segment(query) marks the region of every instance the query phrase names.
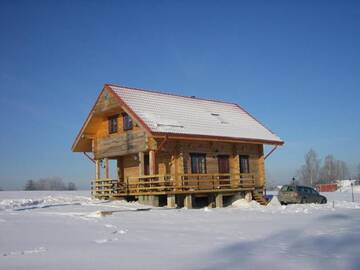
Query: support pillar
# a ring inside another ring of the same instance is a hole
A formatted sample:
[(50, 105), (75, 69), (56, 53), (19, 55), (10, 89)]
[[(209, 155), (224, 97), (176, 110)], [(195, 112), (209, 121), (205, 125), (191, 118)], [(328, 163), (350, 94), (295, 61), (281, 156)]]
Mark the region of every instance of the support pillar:
[(145, 172), (144, 167), (145, 169), (144, 164), (144, 152), (139, 152), (139, 159), (138, 157), (139, 161), (139, 176), (143, 176)]
[(170, 208), (174, 208), (176, 207), (175, 200), (175, 194), (171, 194), (167, 195), (167, 207)]
[(191, 209), (192, 207), (192, 195), (190, 194), (186, 195), (185, 196), (184, 203), (184, 207), (188, 209)]
[(105, 173), (105, 177), (106, 179), (110, 178), (109, 171), (109, 160), (108, 158), (104, 158)]
[(154, 150), (150, 150), (149, 153), (149, 174), (152, 175), (156, 174), (155, 159), (155, 152)]
[(117, 160), (117, 168), (118, 178), (120, 182), (124, 182), (125, 181), (124, 176), (124, 170), (123, 161), (123, 157), (119, 157)]
[(100, 160), (96, 160), (95, 163), (95, 178), (96, 180), (100, 179), (101, 168), (100, 165)]
[(100, 164), (100, 160), (95, 160), (95, 181), (92, 181), (92, 196), (96, 198), (97, 198), (98, 193), (97, 190), (97, 182), (100, 178), (101, 168)]
[(215, 200), (216, 208), (222, 208), (223, 206), (223, 194), (219, 193), (217, 194), (216, 195)]

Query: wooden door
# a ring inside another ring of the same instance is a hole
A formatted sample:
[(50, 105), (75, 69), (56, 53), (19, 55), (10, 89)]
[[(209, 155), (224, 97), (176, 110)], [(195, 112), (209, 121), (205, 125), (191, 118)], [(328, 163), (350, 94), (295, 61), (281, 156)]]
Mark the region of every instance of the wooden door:
[[(230, 173), (229, 156), (227, 155), (219, 155), (218, 158), (218, 170), (219, 174), (226, 174)], [(219, 178), (219, 188), (223, 188), (230, 187), (230, 176), (220, 175)]]
[(218, 172), (221, 174), (225, 174), (230, 172), (229, 160), (229, 156), (227, 155), (219, 155), (218, 158)]

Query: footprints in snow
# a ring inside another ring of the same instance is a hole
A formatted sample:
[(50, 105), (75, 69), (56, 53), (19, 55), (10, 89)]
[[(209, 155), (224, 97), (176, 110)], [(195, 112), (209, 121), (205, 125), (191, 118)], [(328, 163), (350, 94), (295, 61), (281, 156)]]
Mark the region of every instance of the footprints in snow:
[(15, 256), (24, 255), (41, 254), (47, 252), (47, 249), (43, 247), (38, 247), (40, 248), (29, 249), (31, 250), (16, 251), (12, 251), (8, 253), (4, 253), (3, 256)]
[[(127, 233), (128, 231), (127, 229), (123, 230), (122, 229), (118, 230), (118, 227), (114, 225), (110, 224), (105, 224), (105, 227), (114, 230), (110, 233), (113, 235), (123, 235)], [(106, 243), (118, 241), (120, 239), (117, 237), (109, 237), (111, 238), (99, 239), (94, 241), (95, 243), (100, 244), (104, 244)]]

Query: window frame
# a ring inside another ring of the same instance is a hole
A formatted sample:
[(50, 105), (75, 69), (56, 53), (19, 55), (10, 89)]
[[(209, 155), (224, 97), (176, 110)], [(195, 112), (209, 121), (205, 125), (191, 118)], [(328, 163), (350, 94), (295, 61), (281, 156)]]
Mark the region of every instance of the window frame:
[(134, 125), (133, 122), (132, 118), (126, 113), (124, 113), (122, 114), (123, 120), (123, 130), (125, 131), (132, 130)]
[[(194, 174), (205, 174), (207, 173), (206, 154), (207, 153), (190, 153), (190, 157), (191, 173)], [(200, 163), (204, 162), (203, 163), (203, 164)]]
[[(250, 173), (250, 164), (249, 159), (250, 161), (249, 155), (239, 155), (239, 169), (240, 173), (245, 173), (243, 174)], [(243, 165), (242, 161), (245, 160), (246, 162), (246, 168), (243, 168), (242, 163)]]
[(118, 115), (112, 115), (114, 116), (109, 116), (108, 119), (108, 134), (114, 134), (118, 132)]

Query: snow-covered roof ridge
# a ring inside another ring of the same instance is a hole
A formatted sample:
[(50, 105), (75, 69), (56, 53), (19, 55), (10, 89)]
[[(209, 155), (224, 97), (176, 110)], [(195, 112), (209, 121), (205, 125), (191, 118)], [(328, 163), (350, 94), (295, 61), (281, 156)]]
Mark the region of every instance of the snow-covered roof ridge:
[(157, 134), (165, 134), (187, 136), (197, 136), (214, 137), (234, 139), (240, 140), (255, 141), (272, 144), (283, 144), (283, 141), (274, 133), (268, 129), (249, 113), (236, 103), (193, 97), (179, 95), (157, 91), (106, 84), (105, 87), (110, 88), (120, 99), (142, 122), (150, 132)]

